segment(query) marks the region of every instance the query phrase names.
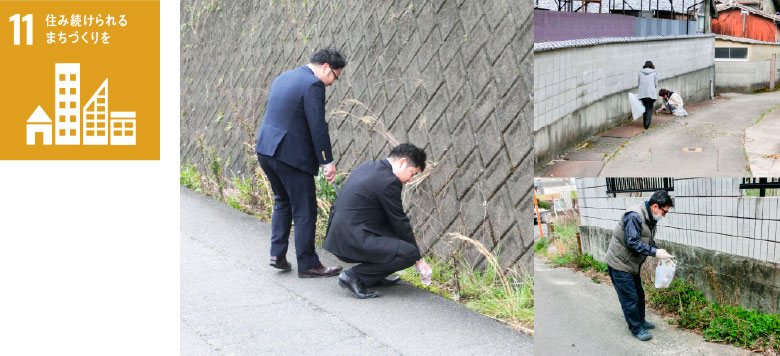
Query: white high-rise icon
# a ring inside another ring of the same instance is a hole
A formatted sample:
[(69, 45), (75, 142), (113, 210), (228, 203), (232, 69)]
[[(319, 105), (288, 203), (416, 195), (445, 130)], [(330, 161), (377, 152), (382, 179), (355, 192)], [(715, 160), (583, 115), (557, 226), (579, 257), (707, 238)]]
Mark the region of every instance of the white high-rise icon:
[(108, 79), (105, 79), (103, 83), (88, 101), (83, 109), (84, 127), (84, 145), (107, 145), (109, 136), (107, 133), (108, 128)]
[(55, 145), (80, 145), (80, 63), (55, 63), (55, 119)]
[[(80, 104), (80, 63), (55, 63), (55, 96), (54, 145), (136, 145), (136, 112), (130, 111), (110, 112), (108, 108), (108, 78), (106, 78), (82, 108)], [(51, 120), (39, 105), (27, 122), (27, 145), (45, 144), (52, 145)]]

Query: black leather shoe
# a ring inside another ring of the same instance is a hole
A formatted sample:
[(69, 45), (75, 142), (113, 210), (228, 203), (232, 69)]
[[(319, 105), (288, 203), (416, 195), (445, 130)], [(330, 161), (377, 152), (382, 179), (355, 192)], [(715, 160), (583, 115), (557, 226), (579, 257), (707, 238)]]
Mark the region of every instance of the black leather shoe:
[(339, 276), (338, 281), (338, 285), (342, 288), (349, 290), (355, 297), (359, 299), (374, 298), (379, 296), (380, 294), (378, 291), (368, 290), (362, 282), (358, 279), (347, 276), (343, 271)]
[(291, 265), (286, 259), (286, 258), (282, 256), (278, 257), (273, 255), (270, 259), (270, 263), (269, 265), (275, 268), (280, 269), (286, 271), (290, 271), (292, 270)]
[(401, 279), (400, 277), (395, 275), (391, 275), (391, 276), (386, 277), (379, 281), (378, 285), (384, 286), (388, 286), (397, 284)]
[(325, 267), (320, 263), (318, 266), (312, 269), (304, 271), (298, 271), (298, 278), (309, 278), (330, 277), (338, 275), (342, 270), (342, 266), (330, 267)]

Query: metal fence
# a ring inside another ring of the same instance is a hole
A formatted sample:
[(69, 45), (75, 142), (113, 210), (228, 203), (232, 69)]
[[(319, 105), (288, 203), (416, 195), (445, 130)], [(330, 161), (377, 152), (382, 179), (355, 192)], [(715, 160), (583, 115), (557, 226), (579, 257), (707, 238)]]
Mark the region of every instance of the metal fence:
[(743, 178), (743, 182), (740, 184), (739, 188), (743, 190), (747, 190), (746, 194), (747, 196), (756, 195), (760, 197), (771, 196), (776, 196), (780, 195), (780, 177), (760, 177), (758, 178)]
[(613, 194), (614, 197), (618, 193), (649, 192), (654, 192), (658, 190), (674, 191), (674, 178), (648, 178), (650, 177), (636, 178), (606, 178), (607, 188), (607, 194)]

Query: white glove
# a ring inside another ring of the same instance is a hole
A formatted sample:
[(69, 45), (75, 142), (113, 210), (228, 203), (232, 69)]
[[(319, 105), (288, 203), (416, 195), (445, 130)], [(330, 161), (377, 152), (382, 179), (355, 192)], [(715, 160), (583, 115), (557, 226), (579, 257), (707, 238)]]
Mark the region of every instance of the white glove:
[(428, 287), (431, 284), (432, 270), (430, 266), (425, 262), (421, 259), (415, 263), (415, 267), (421, 277), (421, 283)]
[(656, 250), (656, 253), (655, 257), (659, 259), (669, 259), (674, 258), (674, 256), (668, 253), (665, 249), (660, 249), (660, 248)]

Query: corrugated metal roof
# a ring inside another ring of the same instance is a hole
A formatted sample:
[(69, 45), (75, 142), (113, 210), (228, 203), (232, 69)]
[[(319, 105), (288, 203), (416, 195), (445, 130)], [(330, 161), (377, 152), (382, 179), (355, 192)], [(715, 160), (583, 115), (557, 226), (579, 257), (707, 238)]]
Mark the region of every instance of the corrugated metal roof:
[(735, 9), (744, 10), (755, 15), (761, 16), (772, 20), (780, 23), (780, 16), (764, 11), (760, 10), (744, 5), (737, 3), (720, 3), (715, 5), (718, 12), (726, 11), (730, 9)]
[(763, 41), (747, 38), (737, 37), (717, 34), (715, 39), (725, 40), (742, 43), (755, 44), (761, 44), (776, 45), (780, 46), (780, 44), (775, 42), (769, 42)]

